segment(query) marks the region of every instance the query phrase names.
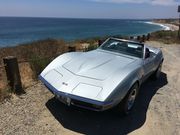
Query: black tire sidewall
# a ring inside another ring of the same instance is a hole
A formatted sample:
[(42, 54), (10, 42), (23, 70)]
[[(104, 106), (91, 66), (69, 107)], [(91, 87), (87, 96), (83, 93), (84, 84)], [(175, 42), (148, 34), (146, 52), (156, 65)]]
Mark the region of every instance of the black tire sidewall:
[[(130, 89), (122, 101), (117, 107), (118, 111), (122, 112), (124, 115), (128, 115), (131, 111), (133, 109), (134, 105), (136, 102), (137, 96), (139, 91), (139, 87), (138, 83), (135, 83)], [(136, 95), (135, 100), (132, 107), (130, 107), (132, 108), (128, 110), (128, 101), (130, 94), (134, 89), (135, 87), (136, 91)]]
[(156, 70), (153, 74), (152, 76), (153, 80), (157, 80), (160, 76), (161, 72), (161, 70), (158, 76), (157, 75), (157, 74), (159, 71), (158, 72), (159, 68), (162, 68), (162, 63), (164, 62), (161, 62)]

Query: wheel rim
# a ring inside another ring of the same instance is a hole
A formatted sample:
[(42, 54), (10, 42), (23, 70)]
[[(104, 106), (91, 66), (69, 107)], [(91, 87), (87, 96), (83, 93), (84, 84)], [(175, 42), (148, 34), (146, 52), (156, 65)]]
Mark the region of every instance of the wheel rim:
[(127, 106), (128, 112), (133, 106), (136, 98), (137, 90), (136, 89), (133, 89), (130, 94), (128, 99)]

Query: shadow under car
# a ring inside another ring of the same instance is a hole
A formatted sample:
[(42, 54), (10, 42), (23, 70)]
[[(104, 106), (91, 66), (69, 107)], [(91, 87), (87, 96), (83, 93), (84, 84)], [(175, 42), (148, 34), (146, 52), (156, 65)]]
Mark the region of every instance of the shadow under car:
[(77, 107), (71, 106), (69, 107), (63, 104), (56, 99), (54, 98), (50, 99), (46, 104), (47, 107), (59, 123), (65, 128), (79, 133), (91, 135), (106, 135), (113, 134), (118, 135), (127, 134), (139, 128), (145, 123), (146, 119), (146, 115), (148, 108), (149, 105), (152, 98), (157, 92), (159, 89), (167, 84), (167, 76), (166, 74), (162, 72), (159, 79), (155, 81), (153, 81), (149, 79), (141, 86), (137, 100), (135, 105), (131, 113), (127, 116), (122, 116), (113, 109), (102, 112), (96, 112), (79, 108)]

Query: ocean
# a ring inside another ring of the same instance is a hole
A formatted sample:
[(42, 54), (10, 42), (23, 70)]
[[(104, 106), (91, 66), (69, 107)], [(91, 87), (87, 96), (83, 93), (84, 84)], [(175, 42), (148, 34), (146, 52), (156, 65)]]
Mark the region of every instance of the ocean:
[(149, 20), (133, 20), (111, 19), (76, 19), (54, 18), (36, 18), (16, 17), (0, 17), (0, 47), (15, 46), (24, 43), (33, 42), (31, 41), (41, 40), (49, 38), (58, 39), (62, 39), (66, 41), (71, 41), (79, 39), (83, 39), (87, 38), (118, 35), (127, 36), (135, 36), (145, 34), (159, 30), (166, 29), (164, 26), (153, 23)]

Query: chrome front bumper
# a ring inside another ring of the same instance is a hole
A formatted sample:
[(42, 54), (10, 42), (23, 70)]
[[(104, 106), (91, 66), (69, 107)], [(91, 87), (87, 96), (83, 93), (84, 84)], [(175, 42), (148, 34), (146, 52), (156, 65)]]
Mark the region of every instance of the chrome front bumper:
[(55, 97), (63, 103), (69, 106), (72, 105), (87, 109), (97, 111), (103, 111), (113, 107), (113, 103), (112, 101), (102, 102), (86, 98), (74, 95), (67, 93), (66, 93), (59, 91), (55, 88), (41, 76), (39, 76), (39, 78), (42, 82), (55, 96)]

